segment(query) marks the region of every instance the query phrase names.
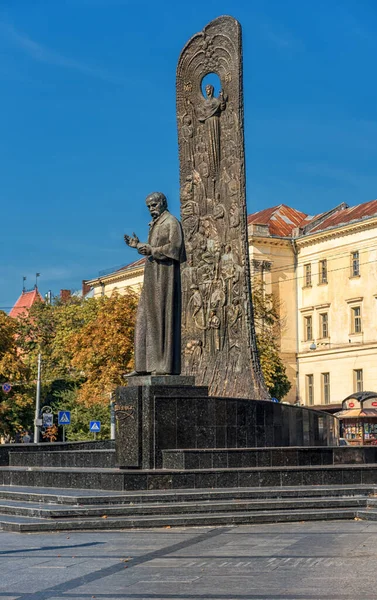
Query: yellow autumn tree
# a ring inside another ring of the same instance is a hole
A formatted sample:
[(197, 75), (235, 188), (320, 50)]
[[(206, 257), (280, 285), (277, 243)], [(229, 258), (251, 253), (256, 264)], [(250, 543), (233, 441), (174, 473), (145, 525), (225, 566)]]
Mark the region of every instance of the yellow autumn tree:
[(102, 402), (108, 404), (110, 392), (120, 385), (124, 385), (124, 374), (132, 367), (134, 351), (134, 328), (138, 298), (130, 292), (124, 295), (114, 294), (110, 297), (103, 297), (98, 300), (97, 314), (94, 319), (87, 323), (78, 331), (72, 334), (67, 340), (67, 348), (72, 356), (71, 364), (85, 380), (78, 390), (78, 400), (88, 406)]

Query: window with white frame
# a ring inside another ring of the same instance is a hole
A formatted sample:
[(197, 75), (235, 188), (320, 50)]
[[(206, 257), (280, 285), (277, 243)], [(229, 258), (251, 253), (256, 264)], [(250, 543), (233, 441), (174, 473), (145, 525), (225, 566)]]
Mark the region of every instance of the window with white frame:
[(309, 263), (304, 265), (304, 285), (305, 287), (309, 287), (312, 285), (311, 272), (311, 264)]
[(323, 373), (321, 374), (322, 386), (322, 403), (327, 404), (331, 403), (330, 402), (330, 374), (328, 373)]
[(327, 277), (327, 261), (326, 259), (324, 260), (319, 261), (319, 283), (321, 284), (325, 284), (328, 282)]
[(304, 317), (304, 337), (305, 341), (312, 341), (313, 339), (313, 327), (312, 316), (310, 315)]
[(313, 405), (314, 403), (314, 378), (313, 374), (310, 374), (306, 375), (306, 404), (309, 405)]
[(352, 306), (351, 309), (351, 333), (357, 334), (362, 332), (361, 308), (361, 307), (362, 306)]
[(359, 251), (355, 251), (351, 253), (351, 277), (356, 277), (360, 276), (360, 268)]
[(329, 337), (329, 329), (328, 314), (327, 312), (325, 313), (320, 313), (319, 318), (320, 322), (320, 326), (319, 337), (321, 338), (325, 338)]
[(355, 369), (353, 372), (353, 384), (354, 392), (359, 392), (363, 391), (363, 370), (361, 369)]

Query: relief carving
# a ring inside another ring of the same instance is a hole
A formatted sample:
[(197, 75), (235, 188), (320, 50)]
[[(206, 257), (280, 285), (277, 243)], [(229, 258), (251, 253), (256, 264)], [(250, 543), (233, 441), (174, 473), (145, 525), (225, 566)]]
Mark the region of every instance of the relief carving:
[[(241, 31), (239, 23), (231, 17), (219, 17), (191, 39), (181, 54), (177, 71), (177, 105), (180, 158), (181, 214), (187, 253), (187, 262), (182, 270), (182, 333), (183, 363), (186, 374), (195, 375), (197, 384), (208, 385), (212, 395), (257, 398), (269, 398), (260, 369), (256, 346), (250, 287), (250, 270), (248, 249), (244, 162)], [(219, 93), (216, 97), (213, 85), (208, 84), (202, 93), (202, 79), (209, 73), (215, 73), (219, 78)]]

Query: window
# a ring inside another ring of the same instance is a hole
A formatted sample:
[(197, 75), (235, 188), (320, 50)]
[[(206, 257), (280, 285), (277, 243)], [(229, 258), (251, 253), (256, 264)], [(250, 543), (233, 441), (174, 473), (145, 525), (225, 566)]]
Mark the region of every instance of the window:
[(314, 389), (313, 374), (308, 374), (310, 375), (306, 375), (306, 404), (309, 405), (313, 405), (314, 403)]
[(329, 336), (328, 317), (328, 313), (321, 313), (320, 316), (320, 338), (326, 338)]
[(309, 341), (313, 340), (313, 335), (312, 320), (312, 316), (306, 316), (308, 317), (304, 317), (304, 324), (305, 332), (304, 330), (305, 337), (305, 341)]
[(351, 253), (351, 277), (358, 277), (360, 274), (359, 252), (360, 251), (356, 251)]
[(351, 308), (351, 333), (361, 333), (362, 331), (361, 312), (361, 308), (360, 306), (356, 306)]
[(323, 373), (321, 374), (322, 382), (322, 401), (325, 405), (330, 403), (330, 374), (328, 373)]
[(319, 262), (319, 283), (321, 284), (325, 284), (328, 282), (327, 279), (327, 260), (323, 260)]
[(311, 264), (305, 264), (304, 267), (304, 285), (305, 287), (309, 287), (312, 285), (311, 276)]
[(354, 392), (359, 392), (363, 391), (363, 370), (361, 369), (357, 369), (353, 371), (354, 381)]

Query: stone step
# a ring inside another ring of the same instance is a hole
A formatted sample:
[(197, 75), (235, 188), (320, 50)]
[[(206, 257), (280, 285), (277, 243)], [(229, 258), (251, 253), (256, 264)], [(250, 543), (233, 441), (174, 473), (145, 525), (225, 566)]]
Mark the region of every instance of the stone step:
[(34, 503), (38, 506), (46, 504), (53, 504), (58, 506), (103, 505), (151, 504), (192, 502), (266, 500), (280, 499), (331, 498), (361, 498), (373, 496), (377, 490), (375, 486), (363, 485), (347, 485), (335, 486), (299, 486), (244, 488), (206, 489), (150, 490), (116, 492), (92, 489), (73, 489), (14, 486), (0, 486), (0, 501), (13, 501)]
[(6, 531), (23, 532), (48, 531), (99, 530), (145, 528), (166, 527), (206, 526), (287, 522), (350, 519), (354, 519), (357, 513), (357, 508), (348, 509), (305, 509), (281, 511), (266, 511), (230, 513), (211, 513), (176, 515), (121, 517), (82, 518), (61, 520), (44, 519), (0, 514), (0, 529)]
[(89, 450), (106, 450), (115, 449), (115, 440), (100, 440), (96, 441), (61, 442), (47, 443), (38, 443), (26, 444), (22, 443), (14, 444), (0, 444), (0, 466), (9, 466), (9, 455), (16, 452), (20, 452), (26, 455), (29, 453), (39, 452), (43, 453), (50, 452)]
[(372, 508), (376, 507), (377, 509), (377, 497), (373, 494), (368, 497), (368, 507)]
[(0, 485), (14, 485), (44, 487), (83, 488), (101, 490), (144, 490), (221, 488), (281, 486), (366, 484), (377, 485), (377, 464), (371, 464), (272, 467), (184, 470), (124, 470), (111, 468), (33, 467), (0, 467)]
[(163, 468), (168, 469), (197, 469), (220, 468), (300, 466), (334, 465), (349, 464), (366, 464), (377, 463), (377, 446), (358, 446), (354, 447), (346, 446), (336, 447), (284, 447), (262, 448), (236, 448), (220, 449), (216, 448), (202, 449), (178, 449), (162, 450)]
[(356, 518), (363, 520), (373, 521), (377, 521), (377, 510), (368, 508), (364, 510), (357, 510), (356, 513)]
[(115, 468), (115, 450), (108, 449), (102, 450), (75, 450), (39, 452), (11, 452), (9, 455), (9, 466), (33, 467), (35, 466), (46, 467), (101, 468)]
[(81, 506), (68, 505), (64, 506), (51, 504), (47, 505), (32, 502), (8, 501), (0, 501), (0, 515), (15, 515), (41, 518), (62, 519), (97, 517), (153, 515), (188, 514), (207, 513), (211, 514), (220, 512), (224, 513), (237, 512), (311, 509), (331, 509), (364, 508), (368, 504), (365, 496), (354, 497), (337, 497), (275, 500), (268, 499), (243, 501), (239, 500), (219, 501), (160, 503), (117, 505)]

